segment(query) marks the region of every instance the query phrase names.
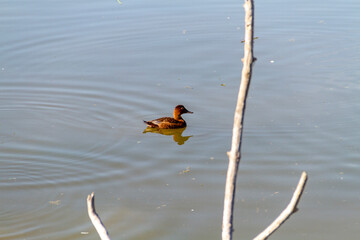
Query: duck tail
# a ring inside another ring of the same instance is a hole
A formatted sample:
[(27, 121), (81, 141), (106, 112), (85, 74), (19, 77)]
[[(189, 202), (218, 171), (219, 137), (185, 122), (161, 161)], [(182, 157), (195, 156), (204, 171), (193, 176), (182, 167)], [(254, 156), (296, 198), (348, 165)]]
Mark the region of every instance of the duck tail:
[(149, 127), (155, 128), (158, 127), (158, 126), (150, 121), (147, 121), (143, 120), (145, 124)]

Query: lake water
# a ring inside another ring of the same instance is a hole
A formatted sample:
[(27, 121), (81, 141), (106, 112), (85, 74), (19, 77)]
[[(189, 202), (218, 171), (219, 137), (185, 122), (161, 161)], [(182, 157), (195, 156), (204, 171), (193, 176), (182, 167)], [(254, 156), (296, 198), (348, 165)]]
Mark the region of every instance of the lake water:
[[(95, 191), (97, 210), (113, 239), (204, 239), (220, 239), (225, 178), (228, 160), (226, 154), (230, 147), (234, 112), (242, 68), (244, 23), (243, 1), (139, 1), (123, 0), (121, 5), (118, 1), (32, 1), (4, 0), (0, 5), (0, 239), (99, 239), (87, 215), (86, 196)], [(360, 77), (360, 1), (306, 1), (256, 1), (255, 26), (255, 63), (245, 119), (245, 126), (235, 205), (234, 239), (251, 239), (264, 229), (287, 205), (303, 170), (308, 172), (309, 180), (298, 210), (270, 239), (354, 239), (359, 236), (360, 220)], [(142, 121), (170, 115), (177, 104), (182, 104), (195, 113), (184, 115), (188, 125), (185, 131), (164, 135), (152, 132), (144, 132), (145, 126)]]

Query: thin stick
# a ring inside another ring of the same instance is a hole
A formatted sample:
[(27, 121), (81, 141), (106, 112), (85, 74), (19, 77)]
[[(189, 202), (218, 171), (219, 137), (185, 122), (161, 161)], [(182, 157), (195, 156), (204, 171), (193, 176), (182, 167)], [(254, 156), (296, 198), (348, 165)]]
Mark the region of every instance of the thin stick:
[(237, 173), (241, 155), (241, 146), (243, 125), (246, 102), (246, 99), (250, 83), (252, 71), (252, 64), (254, 60), (253, 55), (253, 39), (254, 17), (253, 18), (254, 8), (253, 0), (245, 0), (244, 8), (245, 10), (245, 36), (244, 51), (243, 66), (241, 78), (241, 82), (237, 102), (234, 118), (232, 144), (230, 152), (228, 152), (229, 162), (226, 180), (224, 203), (222, 230), (222, 240), (232, 240), (233, 222), (233, 213), (235, 194)]
[(282, 225), (291, 215), (297, 211), (297, 206), (299, 202), (305, 187), (307, 180), (307, 173), (304, 171), (302, 174), (296, 189), (290, 202), (288, 205), (276, 219), (261, 233), (252, 240), (265, 240)]
[(91, 218), (92, 223), (94, 226), (99, 235), (101, 240), (110, 240), (110, 238), (107, 231), (100, 218), (96, 212), (95, 207), (95, 201), (94, 192), (92, 192), (91, 195), (88, 195), (87, 200), (88, 213), (90, 220)]

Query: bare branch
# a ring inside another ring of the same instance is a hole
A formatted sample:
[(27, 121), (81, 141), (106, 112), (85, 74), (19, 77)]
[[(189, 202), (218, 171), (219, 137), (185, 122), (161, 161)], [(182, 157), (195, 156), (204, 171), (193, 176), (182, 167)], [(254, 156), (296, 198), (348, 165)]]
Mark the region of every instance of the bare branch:
[(304, 171), (302, 174), (296, 189), (290, 202), (288, 205), (278, 217), (261, 233), (256, 237), (252, 240), (265, 240), (282, 225), (291, 215), (297, 211), (297, 205), (299, 202), (305, 187), (307, 180), (307, 173)]
[(253, 37), (254, 19), (253, 15), (254, 11), (254, 7), (253, 0), (245, 0), (244, 8), (245, 10), (245, 37), (243, 65), (240, 88), (239, 90), (236, 108), (234, 118), (233, 132), (231, 149), (228, 153), (229, 158), (229, 162), (226, 180), (223, 215), (222, 230), (222, 240), (232, 240), (233, 222), (233, 213), (235, 194), (237, 173), (241, 154), (241, 148), (242, 134), (245, 110), (246, 103), (246, 99), (250, 83), (252, 73), (253, 53)]
[(92, 223), (94, 226), (99, 235), (101, 240), (110, 240), (110, 238), (106, 229), (97, 213), (96, 214), (95, 207), (95, 201), (94, 192), (90, 194), (92, 195), (88, 195), (87, 200), (88, 213), (90, 220), (91, 218)]

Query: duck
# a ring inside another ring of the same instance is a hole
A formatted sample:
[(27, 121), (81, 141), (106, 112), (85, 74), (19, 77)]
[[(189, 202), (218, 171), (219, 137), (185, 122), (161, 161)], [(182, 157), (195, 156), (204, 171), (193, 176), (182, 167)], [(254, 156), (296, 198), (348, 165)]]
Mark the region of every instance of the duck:
[(190, 113), (190, 114), (194, 113), (188, 110), (182, 105), (177, 105), (174, 110), (173, 113), (173, 118), (171, 117), (164, 117), (156, 119), (149, 121), (144, 121), (144, 122), (147, 126), (151, 128), (166, 129), (172, 129), (185, 128), (187, 125), (185, 121), (181, 116), (181, 115), (185, 113)]

